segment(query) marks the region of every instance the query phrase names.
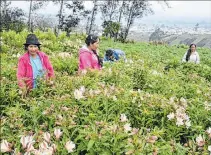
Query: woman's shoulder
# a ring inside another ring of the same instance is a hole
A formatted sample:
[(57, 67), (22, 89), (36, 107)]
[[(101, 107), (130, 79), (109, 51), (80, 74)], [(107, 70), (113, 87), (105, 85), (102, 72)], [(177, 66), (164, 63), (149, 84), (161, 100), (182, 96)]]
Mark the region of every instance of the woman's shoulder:
[(48, 57), (48, 56), (45, 52), (41, 51), (38, 51), (38, 55), (42, 57)]
[(28, 52), (25, 52), (24, 54), (19, 57), (19, 61), (22, 60), (26, 60), (28, 57)]

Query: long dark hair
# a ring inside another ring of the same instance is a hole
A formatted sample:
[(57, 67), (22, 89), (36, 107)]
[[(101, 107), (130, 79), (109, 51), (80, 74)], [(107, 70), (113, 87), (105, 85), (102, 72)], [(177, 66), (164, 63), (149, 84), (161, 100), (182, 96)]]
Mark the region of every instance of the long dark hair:
[[(86, 45), (89, 46), (91, 44), (93, 44), (99, 40), (99, 37), (95, 35), (90, 34), (90, 36), (89, 34), (85, 40)], [(98, 64), (102, 67), (103, 66), (103, 62), (101, 58), (99, 56), (95, 50), (92, 50), (95, 55), (96, 55), (98, 60)]]
[(191, 53), (191, 46), (194, 45), (196, 48), (196, 45), (195, 44), (190, 44), (186, 57), (186, 61), (189, 61)]

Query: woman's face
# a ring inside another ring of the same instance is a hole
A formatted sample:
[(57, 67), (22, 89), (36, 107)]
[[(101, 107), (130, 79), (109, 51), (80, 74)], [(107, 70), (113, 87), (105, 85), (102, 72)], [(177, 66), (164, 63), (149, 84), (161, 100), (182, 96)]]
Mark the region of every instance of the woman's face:
[(99, 46), (99, 40), (98, 38), (97, 42), (96, 42), (92, 44), (90, 44), (90, 48), (93, 50), (97, 50)]
[(38, 50), (38, 46), (36, 45), (29, 45), (28, 48), (29, 54), (33, 56), (37, 54)]
[(196, 49), (196, 46), (194, 45), (191, 46), (191, 50), (193, 53)]

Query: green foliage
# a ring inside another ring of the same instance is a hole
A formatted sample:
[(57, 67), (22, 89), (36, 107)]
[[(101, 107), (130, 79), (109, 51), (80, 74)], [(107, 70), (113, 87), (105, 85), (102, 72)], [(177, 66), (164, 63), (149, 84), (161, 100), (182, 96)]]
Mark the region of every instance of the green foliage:
[(110, 38), (116, 37), (114, 36), (119, 32), (120, 28), (120, 23), (111, 21), (104, 21), (102, 25), (103, 29), (104, 27), (103, 34), (104, 36), (108, 37), (109, 34)]
[[(103, 38), (100, 43), (100, 55), (103, 56), (106, 48), (119, 48), (126, 52), (127, 62), (121, 60), (114, 63), (105, 63), (102, 71), (96, 71), (88, 72), (84, 75), (77, 74), (78, 64), (78, 50), (84, 43), (85, 35), (74, 34), (67, 38), (64, 32), (56, 38), (51, 31), (45, 32), (35, 31), (42, 44), (42, 51), (48, 54), (55, 70), (56, 78), (53, 85), (50, 85), (43, 80), (38, 80), (38, 88), (34, 89), (24, 98), (18, 88), (16, 77), (18, 54), (24, 54), (23, 45), (28, 32), (24, 31), (17, 33), (13, 31), (8, 32), (2, 32), (1, 75), (1, 95), (0, 99), (1, 121), (1, 140), (7, 140), (11, 144), (11, 149), (23, 153), (27, 152), (22, 147), (20, 140), (21, 136), (34, 135), (34, 148), (39, 150), (39, 145), (44, 141), (43, 136), (44, 132), (49, 132), (51, 136), (49, 145), (55, 144), (57, 147), (55, 154), (68, 154), (65, 145), (68, 141), (72, 141), (77, 145), (71, 154), (103, 154), (107, 155), (118, 154), (152, 154), (157, 152), (159, 154), (176, 154), (180, 155), (191, 154), (209, 154), (208, 146), (211, 145), (210, 138), (206, 131), (211, 125), (210, 100), (211, 92), (210, 74), (211, 68), (210, 53), (210, 49), (202, 48), (197, 48), (202, 62), (198, 65), (191, 63), (181, 63), (181, 59), (187, 49), (160, 45), (159, 46), (136, 42), (132, 43), (124, 44)], [(185, 124), (179, 126), (175, 115), (170, 121), (168, 117), (170, 113), (177, 115), (185, 116), (190, 119), (191, 123), (189, 127)], [(63, 133), (59, 139), (55, 138), (54, 131), (58, 127)], [(204, 143), (202, 147), (197, 144), (196, 139), (199, 135), (202, 135)], [(81, 96), (77, 96), (77, 90), (84, 86), (85, 89)], [(71, 53), (71, 56), (62, 57), (58, 54), (62, 52)], [(121, 114), (125, 114), (127, 120), (121, 120)], [(131, 126), (132, 130), (127, 132), (127, 123)], [(139, 129), (137, 132), (135, 128)], [(155, 140), (152, 139), (154, 135)]]

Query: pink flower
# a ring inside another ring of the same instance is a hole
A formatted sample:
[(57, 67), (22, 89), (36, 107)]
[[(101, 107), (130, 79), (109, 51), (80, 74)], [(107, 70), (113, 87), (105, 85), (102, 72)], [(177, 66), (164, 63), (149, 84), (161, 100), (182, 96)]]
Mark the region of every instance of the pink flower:
[(72, 141), (68, 141), (65, 146), (66, 150), (67, 148), (68, 153), (74, 152), (73, 151), (74, 147), (75, 149), (75, 145)]
[(61, 110), (66, 111), (68, 111), (70, 109), (68, 108), (64, 106), (65, 107), (61, 107)]
[(49, 133), (47, 132), (45, 132), (43, 136), (44, 140), (49, 143), (50, 143), (50, 137), (51, 137)]
[(2, 153), (7, 152), (11, 152), (11, 148), (9, 142), (8, 144), (7, 140), (2, 140), (0, 147), (0, 150)]
[(28, 142), (27, 149), (26, 151), (28, 152), (31, 152), (35, 150), (33, 146), (33, 142), (30, 142), (29, 144)]
[(155, 143), (155, 141), (159, 138), (156, 136), (150, 136), (147, 140), (148, 143)]
[(60, 129), (55, 129), (54, 132), (55, 137), (56, 135), (56, 139), (59, 139), (63, 133), (62, 133)]
[(126, 115), (125, 114), (121, 114), (120, 119), (121, 122), (127, 122), (128, 120)]
[(134, 135), (138, 133), (139, 129), (137, 128), (132, 128), (132, 132), (128, 135)]
[(200, 147), (204, 146), (205, 142), (205, 141), (201, 135), (200, 134), (197, 138), (196, 136), (196, 142), (199, 147)]
[(21, 143), (24, 149), (28, 147), (26, 146), (29, 144), (33, 144), (34, 143), (33, 136), (22, 136), (20, 140)]
[(39, 146), (40, 151), (41, 150), (45, 150), (48, 149), (49, 145), (48, 147), (48, 142), (47, 144), (44, 140)]

